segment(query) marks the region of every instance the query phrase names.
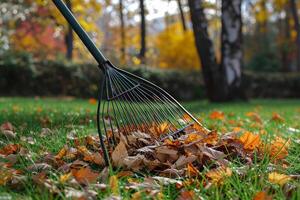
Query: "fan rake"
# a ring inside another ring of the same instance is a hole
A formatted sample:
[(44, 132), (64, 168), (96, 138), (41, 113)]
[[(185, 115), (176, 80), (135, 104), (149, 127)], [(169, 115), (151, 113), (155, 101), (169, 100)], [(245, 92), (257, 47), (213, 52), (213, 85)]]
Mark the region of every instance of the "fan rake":
[[(185, 133), (185, 129), (196, 124), (202, 127), (202, 125), (180, 104), (170, 95), (160, 87), (142, 78), (116, 67), (106, 58), (103, 55), (77, 21), (71, 12), (67, 7), (62, 0), (53, 0), (54, 3), (69, 23), (98, 63), (100, 69), (104, 72), (104, 77), (101, 84), (97, 113), (97, 125), (101, 146), (106, 164), (109, 165), (110, 161), (109, 156), (122, 137), (128, 140), (127, 135), (134, 132), (152, 132), (151, 136), (154, 138), (154, 141), (160, 142), (168, 138), (176, 138)], [(161, 129), (158, 132), (154, 129)], [(161, 134), (154, 134), (159, 132)]]

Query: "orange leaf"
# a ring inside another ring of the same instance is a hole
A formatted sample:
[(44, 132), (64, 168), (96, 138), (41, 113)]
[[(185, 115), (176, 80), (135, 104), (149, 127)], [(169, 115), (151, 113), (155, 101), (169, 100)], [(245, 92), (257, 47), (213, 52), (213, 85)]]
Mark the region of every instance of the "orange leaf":
[(260, 137), (259, 135), (256, 135), (248, 131), (246, 131), (239, 139), (239, 140), (243, 145), (245, 150), (253, 150), (257, 148), (257, 146), (258, 148), (261, 142)]
[(187, 172), (188, 176), (193, 177), (194, 176), (198, 176), (199, 174), (199, 170), (198, 172), (197, 168), (196, 168), (192, 165), (194, 164), (188, 163), (187, 168)]
[(281, 117), (279, 113), (273, 113), (271, 120), (278, 122), (284, 122), (285, 121), (283, 117)]
[(6, 155), (8, 155), (17, 153), (20, 149), (20, 145), (18, 144), (9, 144), (5, 146), (1, 149), (0, 150), (0, 154), (8, 156)]
[(74, 169), (71, 170), (72, 174), (78, 183), (86, 185), (88, 185), (88, 184), (96, 181), (99, 175), (99, 173), (93, 172), (89, 167), (85, 167), (78, 170)]
[(253, 200), (272, 200), (272, 197), (267, 194), (267, 193), (263, 191), (259, 191), (261, 192), (256, 193), (254, 197), (253, 196)]
[(170, 125), (166, 122), (165, 122), (161, 124), (157, 126), (158, 125), (153, 125), (149, 130), (153, 135), (158, 137), (162, 135), (167, 133), (170, 127)]
[(224, 180), (226, 177), (230, 177), (232, 174), (232, 172), (230, 168), (226, 167), (222, 167), (215, 169), (211, 170), (206, 173), (206, 178), (207, 176), (210, 180), (211, 178), (212, 183), (217, 184), (222, 184)]
[(219, 111), (214, 111), (212, 112), (211, 112), (209, 117), (211, 118), (209, 119), (216, 120), (224, 120), (225, 116), (223, 112)]
[(258, 123), (262, 124), (263, 121), (262, 120), (259, 114), (255, 112), (249, 112), (245, 114), (247, 115), (246, 116), (250, 118), (252, 120)]
[(89, 100), (89, 104), (95, 105), (96, 103), (97, 105), (97, 100), (94, 98), (90, 98)]
[(65, 146), (58, 152), (58, 154), (54, 157), (59, 160), (63, 158), (66, 154), (68, 149), (67, 145), (63, 145)]

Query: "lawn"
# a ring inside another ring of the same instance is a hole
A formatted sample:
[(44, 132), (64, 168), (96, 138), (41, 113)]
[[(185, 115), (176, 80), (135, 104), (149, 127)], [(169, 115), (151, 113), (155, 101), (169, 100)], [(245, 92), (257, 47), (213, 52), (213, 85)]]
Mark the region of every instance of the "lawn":
[[(208, 187), (201, 178), (190, 178), (180, 179), (180, 183), (173, 179), (166, 184), (157, 181), (160, 187), (152, 194), (149, 188), (140, 193), (138, 188), (128, 188), (129, 183), (141, 182), (149, 174), (145, 172), (131, 173), (120, 175), (120, 168), (110, 174), (118, 174), (118, 180), (110, 178), (105, 179), (102, 185), (98, 184), (98, 189), (92, 189), (98, 193), (96, 197), (101, 199), (119, 195), (126, 199), (133, 197), (137, 199), (151, 199), (150, 195), (157, 199), (174, 199), (178, 198), (185, 199), (200, 196), (204, 199), (253, 199), (258, 193), (262, 195), (268, 194), (274, 199), (300, 199), (299, 177), (300, 173), (300, 100), (254, 100), (246, 103), (234, 102), (236, 103), (213, 104), (204, 101), (184, 103), (185, 107), (201, 120), (204, 126), (212, 130), (217, 130), (220, 135), (240, 128), (260, 135), (262, 141), (269, 142), (276, 136), (289, 140), (288, 155), (278, 163), (266, 155), (260, 160), (255, 154), (252, 165), (243, 165), (237, 160), (231, 162), (230, 167), (232, 174), (219, 184), (214, 184)], [(75, 130), (77, 138), (89, 135), (97, 135), (95, 123), (96, 113), (96, 103), (92, 100), (83, 100), (67, 98), (62, 99), (40, 98), (0, 98), (0, 125), (8, 121), (15, 127), (16, 137), (7, 139), (4, 135), (0, 135), (0, 148), (10, 143), (19, 144), (30, 152), (30, 159), (19, 156), (13, 167), (20, 170), (27, 178), (25, 184), (8, 185), (3, 179), (4, 174), (0, 175), (0, 199), (4, 197), (42, 199), (65, 199), (66, 184), (70, 188), (72, 184), (58, 183), (59, 192), (54, 192), (47, 188), (43, 188), (33, 180), (37, 172), (29, 171), (28, 167), (44, 156), (46, 152), (57, 154), (67, 142), (70, 132)], [(272, 172), (289, 175), (287, 183), (279, 184), (267, 177)], [(59, 172), (53, 171), (49, 176), (50, 181), (61, 179)], [(49, 128), (51, 133), (41, 137), (41, 128)], [(1, 157), (0, 164), (4, 166), (7, 158)], [(94, 170), (100, 172), (103, 168), (93, 166)], [(214, 118), (213, 114), (217, 112), (218, 116)], [(74, 191), (70, 198), (76, 196)], [(113, 185), (118, 185), (117, 190)]]

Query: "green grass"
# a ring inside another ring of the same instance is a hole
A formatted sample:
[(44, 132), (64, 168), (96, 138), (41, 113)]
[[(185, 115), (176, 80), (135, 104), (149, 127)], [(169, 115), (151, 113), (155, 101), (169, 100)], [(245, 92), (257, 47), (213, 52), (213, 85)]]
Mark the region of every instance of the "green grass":
[[(33, 152), (33, 161), (39, 158), (42, 152), (49, 151), (54, 153), (58, 152), (66, 142), (66, 134), (74, 129), (80, 135), (96, 134), (95, 118), (96, 116), (96, 105), (88, 103), (88, 100), (70, 99), (10, 98), (0, 98), (0, 124), (9, 121), (17, 128), (17, 139), (9, 141), (0, 136), (0, 148), (5, 143), (11, 142), (20, 144)], [(281, 165), (275, 165), (276, 171), (287, 174), (300, 175), (300, 149), (299, 145), (300, 133), (290, 131), (289, 128), (300, 129), (300, 100), (254, 100), (252, 101), (243, 103), (239, 102), (219, 104), (212, 104), (204, 101), (184, 103), (184, 106), (195, 115), (200, 118), (205, 126), (211, 129), (216, 129), (221, 132), (231, 131), (235, 124), (228, 124), (229, 121), (236, 123), (239, 122), (243, 123), (242, 128), (255, 132), (263, 129), (267, 131), (267, 136), (272, 137), (275, 135), (279, 135), (285, 138), (290, 138), (292, 142), (287, 160), (289, 164), (287, 169), (282, 168)], [(268, 157), (259, 161), (254, 161), (254, 165), (247, 170), (243, 176), (239, 176), (235, 173), (220, 186), (214, 186), (208, 189), (200, 182), (187, 188), (193, 190), (199, 195), (205, 199), (252, 199), (255, 193), (266, 190), (273, 195), (273, 199), (284, 199), (286, 189), (268, 182), (267, 175), (267, 171), (270, 166), (270, 161)], [(42, 199), (49, 198), (49, 194), (39, 192), (35, 186), (29, 184), (25, 190), (19, 191), (13, 190), (9, 188), (0, 186), (0, 200), (4, 194), (8, 194), (16, 198), (32, 197), (34, 199)], [(174, 185), (162, 187), (163, 199), (174, 199), (179, 195)], [(263, 124), (260, 128), (246, 116), (246, 112), (254, 111), (258, 113), (263, 120)], [(214, 110), (219, 110), (224, 112), (226, 117), (226, 121), (214, 120), (209, 119), (209, 113)], [(296, 186), (290, 196), (291, 199), (300, 199), (299, 180), (294, 180), (290, 183)], [(48, 127), (53, 131), (53, 135), (42, 138), (38, 136), (42, 127)], [(278, 113), (286, 120), (282, 123), (280, 123), (270, 120), (274, 112)], [(29, 144), (20, 140), (20, 136), (31, 136), (36, 139), (35, 144)], [(238, 160), (233, 162), (231, 168), (235, 169), (243, 167)], [(121, 187), (122, 194), (127, 198), (130, 196), (130, 192)], [(31, 163), (26, 162), (19, 165), (20, 170)], [(126, 180), (122, 180), (120, 185), (126, 184)], [(107, 194), (100, 194), (101, 198)]]

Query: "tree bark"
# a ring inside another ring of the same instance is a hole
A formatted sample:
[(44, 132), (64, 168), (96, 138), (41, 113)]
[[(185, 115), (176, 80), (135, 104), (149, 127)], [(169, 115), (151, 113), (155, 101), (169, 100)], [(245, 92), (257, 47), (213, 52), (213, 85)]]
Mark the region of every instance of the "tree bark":
[[(72, 29), (70, 25), (68, 23), (68, 28), (67, 32), (65, 36), (66, 52), (66, 57), (68, 60), (72, 60), (73, 56), (73, 42), (74, 38)], [(67, 7), (71, 10), (72, 10), (72, 5), (70, 0), (67, 0), (66, 3)]]
[(140, 0), (140, 14), (141, 20), (140, 29), (141, 43), (141, 47), (140, 51), (139, 56), (141, 60), (142, 64), (145, 64), (146, 60), (145, 62), (146, 48), (146, 24), (145, 13), (145, 9), (144, 0)]
[(294, 28), (297, 33), (296, 41), (297, 47), (297, 70), (300, 71), (300, 27), (298, 15), (297, 10), (297, 6), (295, 0), (290, 0), (290, 4), (292, 16), (293, 16), (294, 24)]
[(125, 24), (123, 10), (123, 0), (119, 0), (119, 8), (120, 20), (120, 24), (121, 32), (120, 30), (121, 42), (121, 49), (120, 47), (121, 55), (121, 62), (124, 63), (126, 58), (126, 54), (125, 50), (126, 46), (126, 40), (125, 36), (126, 38), (125, 31)]
[(227, 89), (227, 99), (233, 99), (241, 95), (242, 71), (242, 28), (241, 5), (241, 0), (232, 0), (230, 1), (226, 0), (222, 0), (222, 24), (221, 43), (222, 45), (221, 50), (222, 54), (221, 63), (221, 67), (225, 72), (226, 81)]
[(187, 29), (186, 21), (185, 18), (182, 5), (181, 0), (177, 0), (178, 8), (179, 8), (180, 16), (181, 21), (183, 30), (186, 31)]
[(206, 87), (206, 91), (209, 99), (214, 102), (226, 101), (227, 99), (226, 88), (226, 84), (225, 79), (223, 75), (224, 73), (221, 67), (217, 64), (213, 47), (213, 44), (208, 35), (208, 23), (204, 13), (203, 0), (188, 0), (190, 11), (191, 19), (193, 26), (193, 30), (195, 38), (196, 46), (199, 57), (201, 61), (202, 69), (202, 73)]

